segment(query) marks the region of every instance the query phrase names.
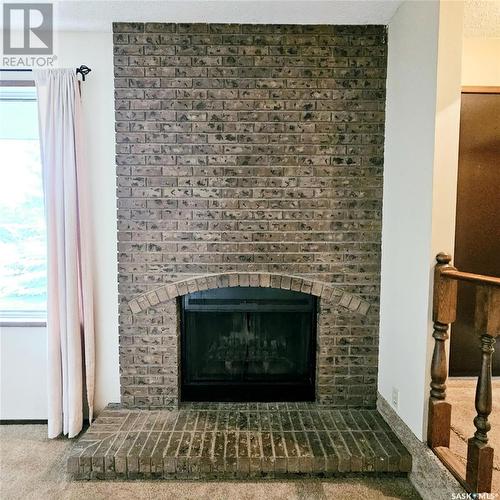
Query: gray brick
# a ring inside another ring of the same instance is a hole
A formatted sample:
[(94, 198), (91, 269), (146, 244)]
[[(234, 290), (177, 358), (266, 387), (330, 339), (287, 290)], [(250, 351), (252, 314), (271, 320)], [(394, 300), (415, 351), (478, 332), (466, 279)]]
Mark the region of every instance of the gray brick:
[[(116, 115), (119, 276), (121, 342), (120, 363), (123, 374), (135, 369), (156, 370), (178, 358), (178, 346), (174, 343), (168, 356), (139, 352), (144, 344), (128, 342), (127, 338), (155, 336), (160, 329), (175, 337), (178, 333), (176, 297), (192, 291), (225, 286), (275, 286), (319, 296), (318, 337), (318, 381), (317, 400), (339, 405), (354, 404), (373, 405), (376, 394), (376, 353), (364, 349), (376, 346), (378, 315), (386, 57), (386, 33), (382, 26), (330, 26), (132, 23), (114, 23), (115, 110)], [(177, 376), (163, 388), (174, 396), (128, 395), (128, 389), (134, 387), (129, 378), (122, 379), (122, 403), (149, 406), (177, 402)], [(369, 375), (366, 384), (356, 382), (356, 369)], [(347, 344), (358, 353), (355, 357), (341, 351)], [(340, 341), (357, 337), (356, 343)], [(365, 394), (357, 394), (363, 384)]]

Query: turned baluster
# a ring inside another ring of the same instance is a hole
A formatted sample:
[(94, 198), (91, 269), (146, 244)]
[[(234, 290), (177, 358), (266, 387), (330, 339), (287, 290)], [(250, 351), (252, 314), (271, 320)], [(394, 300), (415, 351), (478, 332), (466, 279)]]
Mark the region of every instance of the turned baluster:
[(448, 337), (448, 324), (455, 322), (456, 311), (457, 283), (442, 276), (442, 270), (455, 270), (450, 264), (451, 256), (441, 252), (436, 258), (437, 262), (434, 275), (433, 320), (433, 337), (435, 341), (431, 365), (431, 386), (429, 402), (428, 428), (427, 437), (428, 445), (432, 448), (443, 446), (449, 448), (451, 417), (451, 405), (445, 401), (446, 397), (447, 362), (446, 355), (446, 341)]
[(447, 365), (446, 352), (446, 341), (449, 337), (448, 332), (448, 325), (436, 321), (434, 324), (433, 337), (435, 341), (431, 365), (431, 381), (430, 386), (431, 388), (430, 395), (433, 400), (445, 400), (446, 396)]
[(481, 346), (482, 356), (481, 369), (476, 389), (475, 404), (477, 415), (474, 420), (474, 424), (477, 429), (473, 438), (479, 444), (488, 442), (487, 434), (491, 428), (488, 418), (492, 410), (492, 396), (491, 375), (492, 356), (496, 339), (488, 335), (481, 335)]
[(468, 446), (466, 476), (466, 481), (473, 492), (491, 492), (492, 473), (494, 452), (492, 447), (488, 445), (488, 433), (491, 427), (488, 418), (492, 410), (492, 377), (491, 368), (496, 336), (500, 334), (500, 288), (482, 286), (477, 288), (476, 297), (475, 330), (480, 335), (481, 357), (481, 368), (476, 388), (475, 405), (477, 415), (474, 420), (476, 431), (468, 441)]

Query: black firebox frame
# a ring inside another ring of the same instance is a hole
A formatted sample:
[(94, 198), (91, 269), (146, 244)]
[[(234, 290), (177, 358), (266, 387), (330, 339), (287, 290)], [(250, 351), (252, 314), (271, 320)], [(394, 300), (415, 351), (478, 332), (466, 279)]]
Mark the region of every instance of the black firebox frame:
[[(286, 290), (267, 288), (239, 287), (224, 288), (191, 293), (181, 298), (181, 390), (180, 395), (181, 401), (192, 402), (196, 401), (217, 402), (315, 401), (317, 303), (316, 297), (304, 293)], [(310, 336), (307, 356), (308, 374), (307, 379), (291, 381), (236, 382), (230, 381), (196, 382), (187, 380), (188, 357), (186, 335), (186, 311), (245, 312), (286, 312), (291, 311), (308, 313), (310, 317)]]

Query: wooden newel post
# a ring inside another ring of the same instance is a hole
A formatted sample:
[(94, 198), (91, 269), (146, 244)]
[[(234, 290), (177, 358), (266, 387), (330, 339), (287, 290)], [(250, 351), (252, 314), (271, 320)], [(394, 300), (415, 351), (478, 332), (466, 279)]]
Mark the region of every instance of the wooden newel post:
[(441, 252), (436, 258), (437, 262), (434, 273), (433, 318), (434, 326), (433, 337), (435, 341), (431, 365), (431, 388), (429, 402), (427, 441), (430, 448), (443, 447), (449, 447), (450, 439), (451, 411), (451, 405), (445, 401), (446, 395), (446, 382), (448, 369), (446, 355), (446, 341), (448, 337), (448, 325), (454, 322), (456, 316), (457, 282), (442, 276), (442, 270), (455, 270), (450, 264), (451, 256)]
[(488, 446), (488, 439), (487, 434), (491, 427), (488, 418), (492, 410), (492, 388), (491, 375), (492, 356), (496, 339), (500, 332), (500, 288), (482, 286), (477, 288), (476, 299), (475, 324), (476, 333), (480, 335), (481, 359), (481, 368), (476, 388), (475, 405), (477, 415), (474, 420), (476, 431), (473, 437), (468, 440), (468, 452), (467, 457), (466, 480), (472, 491), (480, 493), (491, 492), (493, 461), (494, 452), (492, 447)]

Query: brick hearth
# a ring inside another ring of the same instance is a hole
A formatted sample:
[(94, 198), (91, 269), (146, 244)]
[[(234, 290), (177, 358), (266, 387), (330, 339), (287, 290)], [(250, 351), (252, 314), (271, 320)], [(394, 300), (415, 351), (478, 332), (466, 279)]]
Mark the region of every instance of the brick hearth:
[(227, 478), (299, 476), (304, 474), (325, 476), (351, 472), (404, 474), (411, 470), (411, 457), (375, 410), (339, 410), (316, 404), (306, 403), (194, 404), (184, 404), (180, 410), (149, 411), (122, 409), (118, 405), (108, 407), (76, 444), (68, 461), (68, 470), (74, 477), (82, 479), (144, 478)]

